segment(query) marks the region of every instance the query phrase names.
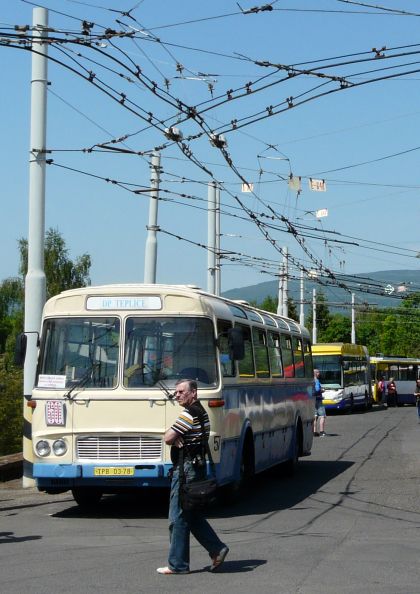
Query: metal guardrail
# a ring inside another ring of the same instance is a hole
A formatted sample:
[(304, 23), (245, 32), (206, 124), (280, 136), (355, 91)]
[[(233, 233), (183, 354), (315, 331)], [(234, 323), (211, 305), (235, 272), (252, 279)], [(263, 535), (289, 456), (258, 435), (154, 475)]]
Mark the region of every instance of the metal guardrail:
[(23, 456), (22, 452), (19, 453), (11, 454), (7, 456), (0, 457), (0, 481), (4, 482), (10, 480), (22, 477), (23, 473)]

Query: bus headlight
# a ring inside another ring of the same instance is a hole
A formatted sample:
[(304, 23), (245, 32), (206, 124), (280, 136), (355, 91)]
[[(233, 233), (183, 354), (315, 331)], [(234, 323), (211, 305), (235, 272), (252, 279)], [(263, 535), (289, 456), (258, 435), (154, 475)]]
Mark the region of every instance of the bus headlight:
[(52, 447), (53, 451), (56, 456), (60, 456), (64, 455), (67, 451), (67, 445), (65, 441), (65, 440), (60, 438), (60, 439), (55, 440)]
[(49, 455), (51, 451), (51, 448), (47, 440), (41, 440), (36, 443), (35, 448), (36, 452), (40, 457), (44, 457)]

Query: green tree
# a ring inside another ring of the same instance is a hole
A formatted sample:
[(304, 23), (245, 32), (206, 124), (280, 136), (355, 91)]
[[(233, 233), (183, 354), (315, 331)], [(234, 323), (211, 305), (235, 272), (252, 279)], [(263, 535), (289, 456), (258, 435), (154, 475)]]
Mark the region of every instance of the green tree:
[[(46, 233), (45, 238), (44, 266), (46, 278), (46, 295), (47, 299), (65, 290), (85, 286), (90, 284), (89, 274), (91, 265), (91, 259), (88, 254), (84, 254), (73, 261), (69, 258), (69, 251), (63, 238), (57, 229), (49, 228)], [(22, 277), (26, 274), (28, 262), (28, 243), (26, 239), (21, 238), (19, 241), (20, 259), (20, 273)]]
[(335, 314), (330, 316), (328, 326), (322, 329), (318, 334), (318, 342), (344, 342), (349, 343), (351, 340), (351, 321), (349, 317), (341, 314)]

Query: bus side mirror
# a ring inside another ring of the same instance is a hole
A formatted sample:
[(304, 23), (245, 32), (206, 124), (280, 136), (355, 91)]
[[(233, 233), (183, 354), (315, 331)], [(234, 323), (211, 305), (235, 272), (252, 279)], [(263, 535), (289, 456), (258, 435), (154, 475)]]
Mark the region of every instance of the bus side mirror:
[(20, 333), (16, 338), (14, 356), (14, 361), (15, 365), (22, 367), (24, 363), (26, 354), (27, 342), (27, 337), (25, 333)]
[(243, 360), (245, 356), (245, 348), (243, 334), (240, 328), (235, 327), (228, 330), (228, 341), (230, 357), (233, 360)]

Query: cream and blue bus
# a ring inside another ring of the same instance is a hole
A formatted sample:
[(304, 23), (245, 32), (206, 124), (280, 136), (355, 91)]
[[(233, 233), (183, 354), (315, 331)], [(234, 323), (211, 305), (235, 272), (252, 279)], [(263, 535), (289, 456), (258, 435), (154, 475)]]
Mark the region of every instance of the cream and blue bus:
[(236, 487), (254, 474), (282, 462), (292, 472), (299, 457), (311, 453), (314, 408), (312, 392), (313, 370), (309, 332), (292, 320), (259, 310), (247, 304), (211, 295), (196, 287), (155, 285), (110, 285), (68, 290), (50, 299), (44, 307), (35, 385), (29, 402), (31, 417), (28, 422), (34, 460), (25, 462), (31, 468), (39, 490), (54, 493), (70, 490), (79, 505), (96, 503), (104, 493), (117, 492), (128, 487), (151, 488), (169, 485), (168, 472), (171, 468), (170, 449), (163, 441), (164, 432), (176, 419), (180, 408), (172, 397), (176, 381), (185, 378), (197, 380), (200, 399), (208, 412), (211, 423), (210, 444), (219, 484)]
[(369, 357), (367, 348), (361, 345), (346, 343), (319, 343), (312, 346), (313, 361), (314, 367), (320, 370), (320, 378), (321, 384), (324, 389), (323, 402), (327, 410), (352, 410), (356, 408), (370, 408), (372, 404), (372, 397), (370, 377)]

